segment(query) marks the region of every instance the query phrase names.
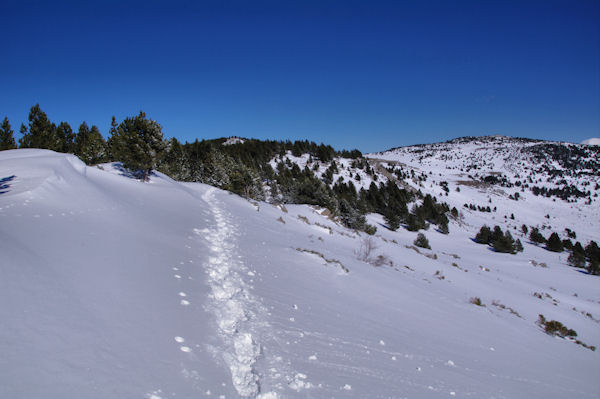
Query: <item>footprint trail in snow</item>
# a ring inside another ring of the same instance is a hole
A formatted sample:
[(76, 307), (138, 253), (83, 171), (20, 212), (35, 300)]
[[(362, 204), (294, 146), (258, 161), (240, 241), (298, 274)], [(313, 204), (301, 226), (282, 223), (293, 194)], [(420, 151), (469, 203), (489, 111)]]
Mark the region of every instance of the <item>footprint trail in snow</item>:
[[(208, 283), (211, 289), (208, 307), (215, 317), (224, 348), (222, 355), (231, 373), (232, 382), (239, 395), (246, 397), (255, 397), (260, 394), (260, 383), (258, 374), (254, 368), (256, 362), (261, 353), (261, 348), (255, 333), (260, 326), (264, 327), (265, 321), (261, 321), (257, 312), (261, 312), (261, 307), (249, 291), (248, 287), (240, 275), (247, 273), (246, 267), (236, 254), (236, 236), (237, 232), (230, 215), (220, 208), (214, 194), (216, 189), (210, 189), (203, 195), (203, 199), (209, 204), (216, 222), (215, 229), (196, 230), (195, 232), (206, 239), (210, 245), (210, 256), (205, 266), (208, 276)], [(259, 396), (277, 398), (275, 393), (270, 392)]]

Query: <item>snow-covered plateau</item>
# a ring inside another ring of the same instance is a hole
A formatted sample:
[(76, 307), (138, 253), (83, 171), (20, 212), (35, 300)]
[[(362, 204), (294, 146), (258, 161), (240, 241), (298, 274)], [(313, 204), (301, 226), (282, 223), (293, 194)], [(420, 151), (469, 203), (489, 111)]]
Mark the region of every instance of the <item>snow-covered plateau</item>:
[(600, 138), (590, 138), (583, 141), (582, 144), (591, 145), (600, 145)]
[[(72, 155), (32, 149), (0, 151), (0, 398), (268, 398), (596, 398), (600, 396), (600, 353), (576, 343), (574, 339), (548, 335), (538, 323), (540, 313), (576, 331), (578, 340), (588, 346), (600, 346), (600, 278), (567, 264), (568, 252), (555, 253), (529, 242), (519, 229), (522, 224), (560, 232), (571, 227), (583, 244), (599, 238), (600, 210), (597, 199), (571, 197), (566, 201), (510, 187), (472, 183), (492, 172), (513, 182), (518, 179), (549, 188), (562, 184), (593, 191), (596, 169), (585, 177), (563, 174), (564, 181), (536, 181), (561, 165), (537, 171), (537, 176), (515, 166), (525, 162), (516, 151), (492, 159), (477, 142), (467, 142), (459, 152), (399, 149), (370, 156), (382, 182), (401, 169), (414, 178), (405, 180), (412, 189), (432, 194), (460, 210), (460, 217), (451, 220), (449, 235), (432, 229), (424, 230), (432, 249), (414, 247), (417, 232), (388, 230), (381, 215), (368, 215), (368, 222), (378, 227), (374, 237), (344, 228), (320, 208), (303, 205), (276, 205), (251, 201), (204, 184), (177, 182), (156, 171), (146, 183), (127, 177), (115, 163), (89, 167)], [(499, 225), (523, 241), (524, 251), (515, 255), (498, 253), (472, 240), (482, 224)], [(463, 205), (496, 206), (496, 212), (478, 212)], [(349, 160), (334, 179), (357, 177), (347, 171)], [(372, 180), (365, 173), (358, 187)]]

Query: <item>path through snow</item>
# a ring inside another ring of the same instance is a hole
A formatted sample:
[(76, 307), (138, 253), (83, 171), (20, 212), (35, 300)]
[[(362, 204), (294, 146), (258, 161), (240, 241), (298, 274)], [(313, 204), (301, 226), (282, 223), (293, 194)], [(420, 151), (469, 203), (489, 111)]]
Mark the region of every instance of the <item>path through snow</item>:
[[(264, 317), (260, 317), (261, 307), (257, 300), (253, 297), (241, 276), (249, 271), (236, 253), (236, 237), (238, 233), (230, 215), (224, 210), (219, 207), (219, 203), (214, 194), (216, 190), (211, 188), (203, 195), (203, 199), (208, 203), (217, 224), (213, 230), (208, 229), (196, 230), (196, 234), (200, 235), (208, 241), (211, 253), (205, 266), (211, 291), (207, 309), (214, 314), (224, 347), (222, 354), (223, 358), (230, 370), (234, 387), (240, 395), (246, 397), (259, 395), (260, 391), (259, 375), (253, 367), (261, 353), (261, 346), (257, 340), (256, 331), (265, 324)], [(273, 393), (262, 393), (262, 397), (278, 397)]]

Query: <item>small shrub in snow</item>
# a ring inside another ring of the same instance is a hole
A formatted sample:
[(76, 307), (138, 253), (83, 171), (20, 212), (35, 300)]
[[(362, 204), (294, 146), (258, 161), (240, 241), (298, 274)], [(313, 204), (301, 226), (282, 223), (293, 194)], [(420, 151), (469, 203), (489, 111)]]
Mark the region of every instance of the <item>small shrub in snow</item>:
[(543, 327), (545, 332), (550, 335), (562, 337), (576, 337), (577, 335), (576, 331), (572, 329), (569, 329), (560, 322), (555, 320), (547, 321), (545, 317), (540, 313), (537, 323), (542, 327)]
[(415, 245), (418, 247), (429, 249), (431, 249), (430, 245), (427, 238), (426, 237), (423, 233), (419, 233), (417, 236), (417, 237), (413, 243)]
[(560, 322), (558, 321), (553, 320), (546, 322), (544, 328), (545, 332), (551, 335), (557, 335), (563, 337), (568, 336), (572, 337), (576, 337), (577, 335), (576, 331), (572, 329), (569, 329)]
[(471, 297), (469, 301), (469, 302), (478, 306), (480, 306), (485, 307), (485, 306), (481, 300), (481, 298), (477, 297)]
[(514, 309), (503, 304), (499, 301), (497, 300), (493, 300), (492, 303), (492, 305), (498, 308), (503, 310), (507, 310), (512, 314), (520, 318), (522, 318), (522, 316), (516, 311)]
[(355, 256), (359, 260), (367, 262), (371, 259), (373, 251), (378, 248), (375, 242), (372, 237), (368, 237), (361, 239), (361, 240), (359, 249), (354, 251)]
[(385, 255), (378, 255), (378, 256), (374, 258), (371, 262), (369, 262), (371, 265), (379, 267), (380, 266), (386, 265), (393, 266), (393, 262)]
[(377, 229), (375, 226), (369, 224), (365, 224), (364, 230), (363, 231), (368, 234), (370, 235), (374, 235), (376, 233)]
[(346, 268), (339, 260), (335, 259), (329, 259), (325, 257), (325, 255), (317, 251), (313, 250), (300, 248), (295, 249), (299, 252), (309, 253), (317, 256), (323, 259), (327, 264), (334, 263), (339, 265), (344, 272), (349, 273), (349, 269)]
[(302, 215), (298, 215), (297, 218), (305, 223), (310, 225), (311, 224), (307, 217)]

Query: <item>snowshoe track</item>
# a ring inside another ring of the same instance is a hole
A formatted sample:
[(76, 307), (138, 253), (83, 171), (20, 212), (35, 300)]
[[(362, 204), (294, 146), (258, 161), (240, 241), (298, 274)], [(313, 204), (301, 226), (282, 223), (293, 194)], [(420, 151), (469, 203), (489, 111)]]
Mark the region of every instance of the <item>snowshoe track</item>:
[(259, 324), (263, 325), (259, 319), (260, 306), (258, 302), (251, 294), (247, 285), (241, 277), (243, 273), (247, 273), (246, 267), (236, 254), (236, 240), (237, 230), (228, 213), (219, 207), (219, 203), (215, 196), (215, 189), (209, 189), (202, 197), (209, 205), (216, 222), (216, 227), (212, 230), (205, 229), (195, 231), (208, 241), (211, 253), (205, 267), (211, 292), (209, 296), (208, 307), (215, 317), (219, 334), (224, 345), (222, 356), (230, 371), (233, 384), (239, 395), (245, 397), (256, 397), (260, 392), (260, 383), (258, 374), (254, 368), (256, 362), (261, 353), (261, 347), (255, 334)]

